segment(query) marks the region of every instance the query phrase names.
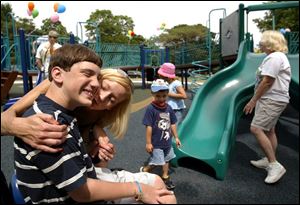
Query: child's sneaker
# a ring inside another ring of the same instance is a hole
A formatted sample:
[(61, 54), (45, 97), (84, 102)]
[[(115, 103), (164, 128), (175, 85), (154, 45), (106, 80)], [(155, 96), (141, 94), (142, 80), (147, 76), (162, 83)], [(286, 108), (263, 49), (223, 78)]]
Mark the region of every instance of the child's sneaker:
[(258, 168), (266, 169), (268, 167), (269, 163), (268, 159), (266, 158), (268, 157), (265, 157), (261, 159), (256, 161), (255, 160), (251, 160), (250, 163), (254, 166)]
[(277, 162), (269, 163), (269, 164), (267, 168), (268, 174), (265, 180), (266, 181), (264, 182), (269, 184), (277, 182), (281, 177), (285, 174), (286, 170), (280, 163), (276, 161)]
[(175, 185), (173, 183), (170, 179), (170, 177), (166, 178), (162, 178), (165, 184), (167, 189), (169, 190), (173, 190), (175, 187)]
[(141, 169), (138, 171), (143, 172), (144, 172), (144, 167), (143, 166), (139, 168)]

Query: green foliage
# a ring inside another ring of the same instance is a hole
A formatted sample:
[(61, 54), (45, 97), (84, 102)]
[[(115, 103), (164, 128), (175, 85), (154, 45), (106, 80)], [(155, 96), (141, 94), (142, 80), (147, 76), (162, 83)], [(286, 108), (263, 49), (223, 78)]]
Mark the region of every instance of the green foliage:
[(8, 20), (8, 24), (7, 26), (8, 28), (12, 28), (12, 26), (11, 17), (7, 15), (10, 13), (12, 13), (12, 15), (14, 15), (12, 11), (11, 5), (7, 3), (3, 4), (1, 4), (1, 34), (5, 34), (6, 32), (6, 19)]
[[(253, 20), (253, 22), (257, 24), (257, 26), (261, 32), (265, 31), (266, 30), (272, 30), (272, 19), (273, 13), (275, 16), (275, 30), (279, 30), (281, 28), (290, 28), (292, 32), (293, 31), (299, 31), (299, 8), (290, 8), (286, 9), (279, 9), (271, 11), (267, 11), (263, 19), (258, 18)], [(268, 2), (271, 3), (275, 1), (273, 1)], [(281, 1), (277, 1), (275, 2), (279, 2)]]
[(127, 16), (121, 15), (114, 16), (110, 10), (98, 10), (98, 9), (94, 12), (92, 12), (87, 22), (89, 22), (85, 27), (87, 31), (87, 35), (90, 40), (95, 40), (97, 32), (100, 35), (102, 43), (125, 43), (138, 44), (143, 42), (146, 40), (140, 35), (136, 35), (131, 38), (128, 37), (128, 31), (130, 30), (134, 31), (134, 24), (132, 18)]
[(167, 29), (166, 32), (162, 33), (159, 37), (159, 41), (163, 43), (165, 45), (170, 45), (175, 44), (175, 45), (179, 44), (183, 42), (193, 42), (197, 41), (197, 42), (201, 43), (204, 41), (208, 31), (206, 27), (200, 24), (190, 26), (185, 24), (181, 24), (183, 25), (178, 25), (174, 27), (171, 29)]
[(60, 35), (61, 36), (68, 36), (68, 33), (66, 29), (61, 23), (60, 21), (59, 21), (55, 23), (53, 23), (49, 18), (42, 20), (43, 26), (42, 24), (41, 29), (44, 33), (42, 34), (47, 35), (50, 30), (54, 30), (58, 32)]

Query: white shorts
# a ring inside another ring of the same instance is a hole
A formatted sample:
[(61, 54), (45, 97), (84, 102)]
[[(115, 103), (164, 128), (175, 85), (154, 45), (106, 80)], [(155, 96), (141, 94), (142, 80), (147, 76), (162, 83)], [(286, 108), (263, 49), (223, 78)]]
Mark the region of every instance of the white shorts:
[[(143, 172), (134, 173), (123, 170), (121, 171), (111, 171), (110, 169), (104, 168), (95, 167), (97, 178), (104, 181), (115, 182), (133, 182), (135, 181), (149, 185), (154, 186), (155, 181), (156, 179), (156, 175), (151, 173)], [(121, 198), (123, 199), (115, 200), (114, 203), (124, 204), (128, 204), (137, 203), (135, 199), (133, 198)]]

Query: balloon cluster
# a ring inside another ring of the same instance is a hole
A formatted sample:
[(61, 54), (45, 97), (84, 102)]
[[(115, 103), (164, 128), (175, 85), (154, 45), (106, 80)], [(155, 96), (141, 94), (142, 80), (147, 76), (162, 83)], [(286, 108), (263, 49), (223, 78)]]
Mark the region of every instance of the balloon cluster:
[(166, 23), (161, 23), (160, 27), (157, 28), (158, 31), (160, 31), (164, 32), (166, 29)]
[(35, 6), (33, 2), (29, 2), (28, 5), (27, 13), (28, 15), (34, 17), (32, 18), (36, 18), (39, 14), (39, 12), (35, 7)]
[(58, 3), (55, 3), (53, 7), (54, 8), (54, 12), (55, 12), (50, 18), (51, 22), (55, 23), (59, 21), (59, 17), (58, 13), (64, 13), (66, 9), (67, 8), (63, 5)]
[(132, 30), (129, 30), (127, 34), (127, 37), (129, 37), (129, 39), (132, 39), (135, 34)]
[(288, 32), (292, 32), (291, 31), (289, 28), (284, 28), (286, 29), (282, 28), (278, 31), (280, 31), (280, 33), (284, 34)]

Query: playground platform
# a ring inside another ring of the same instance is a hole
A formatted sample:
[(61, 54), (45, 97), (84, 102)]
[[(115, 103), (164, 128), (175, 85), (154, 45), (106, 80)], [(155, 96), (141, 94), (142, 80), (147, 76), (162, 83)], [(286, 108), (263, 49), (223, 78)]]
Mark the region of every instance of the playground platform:
[[(278, 142), (279, 142), (277, 155), (278, 159), (286, 168), (287, 172), (279, 182), (273, 185), (268, 185), (263, 182), (267, 172), (263, 170), (255, 168), (250, 165), (249, 161), (253, 159), (257, 159), (261, 152), (259, 147), (253, 135), (249, 134), (249, 128), (252, 116), (242, 116), (239, 122), (233, 154), (230, 160), (228, 171), (224, 180), (217, 180), (206, 166), (200, 166), (192, 161), (185, 167), (171, 168), (171, 176), (176, 187), (174, 191), (177, 197), (178, 203), (205, 204), (299, 204), (299, 112), (289, 105), (286, 110), (280, 118), (277, 126)], [(118, 153), (110, 165), (111, 168), (120, 167), (130, 171), (137, 172), (148, 156), (145, 150), (145, 129), (142, 124), (142, 120), (145, 110), (145, 104), (151, 101), (150, 89), (142, 89), (140, 84), (136, 82), (134, 97), (133, 102), (136, 106), (138, 102), (140, 107), (131, 114), (128, 131), (124, 139), (119, 141), (112, 139), (116, 147)], [(13, 172), (13, 137), (3, 136), (1, 139), (1, 169), (4, 173), (8, 181)], [(22, 91), (22, 84), (16, 83), (12, 89), (11, 97), (18, 96)], [(191, 93), (187, 91), (189, 98), (185, 101), (189, 108), (191, 104)]]

